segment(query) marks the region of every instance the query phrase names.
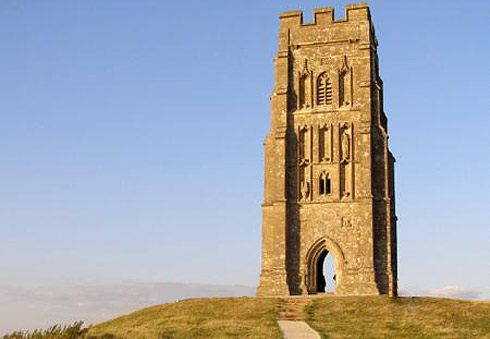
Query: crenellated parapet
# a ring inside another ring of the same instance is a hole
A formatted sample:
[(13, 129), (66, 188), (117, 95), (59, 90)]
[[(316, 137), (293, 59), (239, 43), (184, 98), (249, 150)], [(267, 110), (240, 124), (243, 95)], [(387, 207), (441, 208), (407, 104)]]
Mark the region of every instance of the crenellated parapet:
[[(303, 20), (303, 11), (288, 11), (281, 14), (280, 17), (281, 23), (279, 45), (279, 52), (284, 51), (291, 47), (295, 48), (301, 46), (305, 46), (311, 44), (337, 44), (347, 41), (352, 43), (362, 42), (362, 47), (375, 47), (377, 42), (372, 39), (374, 32), (374, 27), (372, 23), (369, 8), (366, 4), (352, 4), (346, 6), (344, 19), (335, 19), (333, 8), (319, 8), (314, 10), (313, 23), (305, 23)], [(318, 37), (324, 38), (320, 41)]]
[(351, 4), (346, 6), (345, 11), (345, 18), (335, 20), (334, 9), (330, 7), (326, 8), (320, 8), (314, 9), (313, 23), (304, 23), (303, 18), (303, 12), (299, 10), (283, 12), (280, 16), (281, 22), (281, 30), (289, 28), (304, 27), (319, 25), (327, 25), (343, 23), (350, 23), (362, 21), (370, 21), (371, 19), (369, 8), (366, 4)]

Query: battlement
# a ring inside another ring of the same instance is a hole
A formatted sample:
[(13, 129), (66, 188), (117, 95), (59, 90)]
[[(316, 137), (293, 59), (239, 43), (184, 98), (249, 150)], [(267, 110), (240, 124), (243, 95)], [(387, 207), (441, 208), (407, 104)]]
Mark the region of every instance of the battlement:
[(303, 12), (300, 10), (283, 12), (280, 16), (282, 28), (291, 28), (299, 26), (328, 25), (337, 23), (354, 22), (371, 20), (370, 12), (368, 5), (364, 3), (358, 4), (348, 4), (345, 8), (345, 15), (343, 19), (336, 20), (334, 14), (334, 9), (330, 7), (328, 8), (320, 8), (314, 9), (314, 19), (313, 23), (303, 23)]

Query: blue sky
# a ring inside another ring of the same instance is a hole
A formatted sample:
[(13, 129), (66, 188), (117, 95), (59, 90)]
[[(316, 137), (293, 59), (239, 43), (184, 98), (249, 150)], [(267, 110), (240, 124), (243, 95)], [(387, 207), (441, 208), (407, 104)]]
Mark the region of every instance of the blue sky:
[[(337, 17), (343, 17), (345, 1), (189, 1), (171, 2), (142, 0), (30, 1), (0, 1), (0, 174), (2, 179), (0, 199), (0, 284), (22, 286), (126, 282), (131, 281), (162, 281), (257, 285), (259, 273), (263, 157), (262, 142), (268, 128), (269, 100), (273, 78), (273, 56), (277, 49), (280, 11), (302, 9), (308, 22), (315, 7), (335, 7)], [(385, 88), (385, 110), (389, 119), (390, 145), (396, 157), (396, 193), (399, 224), (399, 288), (412, 293), (448, 287), (473, 290), (488, 298), (490, 282), (490, 138), (488, 44), (490, 2), (473, 0), (470, 5), (448, 1), (385, 1), (369, 2), (379, 41), (380, 69)]]

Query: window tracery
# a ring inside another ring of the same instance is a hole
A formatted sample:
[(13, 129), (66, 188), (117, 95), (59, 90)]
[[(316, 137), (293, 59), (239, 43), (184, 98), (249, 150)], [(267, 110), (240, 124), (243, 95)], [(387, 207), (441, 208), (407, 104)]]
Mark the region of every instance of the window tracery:
[(330, 79), (326, 73), (324, 72), (318, 77), (317, 84), (317, 104), (320, 105), (331, 105), (332, 103), (332, 83)]

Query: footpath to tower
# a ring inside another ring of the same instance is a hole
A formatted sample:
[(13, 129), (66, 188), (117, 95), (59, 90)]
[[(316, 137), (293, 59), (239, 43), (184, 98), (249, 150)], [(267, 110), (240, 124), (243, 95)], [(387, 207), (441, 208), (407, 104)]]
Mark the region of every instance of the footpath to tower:
[(299, 297), (291, 297), (289, 298), (285, 298), (279, 309), (279, 318), (278, 323), (280, 328), (283, 333), (285, 339), (321, 339), (320, 335), (314, 330), (304, 321), (305, 317), (305, 307), (311, 303), (311, 298)]
[(306, 322), (302, 321), (289, 321), (278, 321), (280, 327), (284, 335), (284, 339), (321, 339), (318, 333), (311, 328)]

